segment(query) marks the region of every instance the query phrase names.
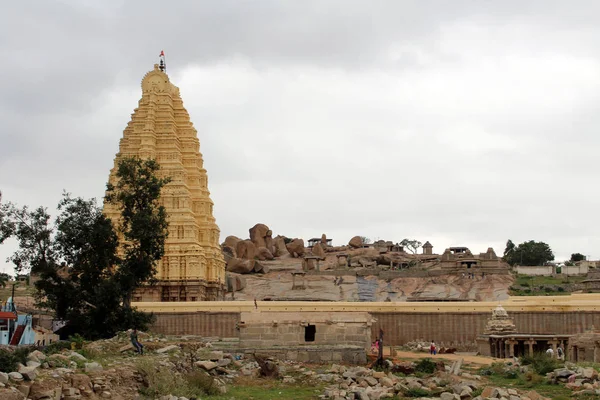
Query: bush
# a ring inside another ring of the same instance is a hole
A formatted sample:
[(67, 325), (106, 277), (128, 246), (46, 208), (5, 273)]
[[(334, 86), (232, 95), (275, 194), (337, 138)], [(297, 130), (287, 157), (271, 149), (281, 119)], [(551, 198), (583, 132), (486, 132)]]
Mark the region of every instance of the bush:
[(539, 375), (543, 375), (556, 369), (561, 367), (560, 363), (555, 359), (549, 356), (544, 353), (536, 353), (532, 356), (526, 355), (521, 358), (521, 363), (524, 365), (530, 365), (533, 370)]
[(420, 388), (416, 388), (414, 389), (410, 389), (405, 392), (404, 391), (404, 396), (409, 397), (419, 398), (423, 397), (427, 397), (431, 395), (431, 393), (426, 390)]
[(558, 292), (563, 292), (566, 290), (561, 286), (560, 286), (557, 288)]
[(20, 347), (12, 351), (5, 349), (0, 349), (0, 372), (4, 372), (7, 373), (15, 371), (18, 363), (26, 364), (26, 358), (30, 351), (30, 347)]
[(431, 360), (431, 359), (427, 358), (419, 360), (417, 363), (415, 367), (415, 371), (423, 373), (430, 374), (434, 373), (436, 368), (436, 363)]
[(147, 359), (138, 363), (137, 368), (143, 379), (144, 386), (140, 390), (140, 394), (149, 397), (154, 398), (166, 395), (172, 395), (180, 397), (197, 398), (200, 396), (218, 394), (218, 390), (212, 377), (205, 372), (198, 370), (182, 374), (165, 367), (158, 366)]
[(59, 341), (50, 344), (43, 349), (43, 351), (46, 355), (50, 355), (62, 352), (62, 350), (70, 349), (72, 347), (71, 346), (70, 342), (66, 341)]

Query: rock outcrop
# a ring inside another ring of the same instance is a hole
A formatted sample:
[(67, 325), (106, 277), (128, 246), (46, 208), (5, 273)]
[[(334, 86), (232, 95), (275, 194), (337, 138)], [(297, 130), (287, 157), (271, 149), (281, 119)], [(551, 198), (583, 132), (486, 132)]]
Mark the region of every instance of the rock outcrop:
[(293, 239), (292, 241), (286, 244), (286, 247), (289, 253), (295, 258), (299, 257), (305, 254), (305, 250), (304, 243), (303, 239)]
[(236, 246), (236, 250), (237, 258), (250, 260), (254, 260), (258, 254), (258, 250), (256, 246), (252, 241), (248, 240), (240, 240)]
[(363, 247), (363, 239), (359, 236), (355, 236), (349, 241), (348, 245), (354, 248), (359, 248)]
[(250, 240), (254, 243), (257, 248), (267, 247), (267, 237), (271, 237), (272, 233), (267, 225), (260, 223), (249, 229)]
[(269, 251), (269, 249), (265, 247), (260, 247), (262, 248), (258, 248), (257, 253), (258, 260), (263, 261), (268, 260), (272, 260), (275, 258), (274, 257), (271, 251)]
[(312, 253), (313, 255), (318, 257), (325, 258), (325, 251), (323, 245), (319, 243), (318, 243), (314, 245), (312, 249)]
[(274, 250), (273, 255), (276, 257), (280, 257), (286, 254), (288, 254), (288, 252), (285, 241), (286, 237), (278, 235), (273, 240), (273, 244)]

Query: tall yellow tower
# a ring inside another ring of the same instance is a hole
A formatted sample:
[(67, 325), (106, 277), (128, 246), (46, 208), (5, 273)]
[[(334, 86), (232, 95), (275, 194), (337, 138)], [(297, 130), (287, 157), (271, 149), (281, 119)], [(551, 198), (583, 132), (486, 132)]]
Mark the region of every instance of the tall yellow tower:
[[(219, 229), (213, 216), (213, 205), (207, 185), (207, 174), (204, 168), (197, 133), (183, 104), (178, 87), (171, 83), (162, 63), (145, 75), (142, 81), (142, 97), (129, 122), (120, 141), (119, 150), (115, 158), (115, 167), (111, 170), (109, 181), (114, 184), (117, 161), (122, 158), (135, 156), (145, 159), (155, 159), (160, 165), (160, 175), (171, 177), (171, 182), (163, 188), (160, 201), (168, 213), (169, 235), (165, 244), (165, 254), (158, 264), (157, 284), (139, 289), (134, 295), (134, 301), (186, 301), (219, 300), (224, 297), (225, 285), (225, 263), (219, 244)], [(105, 204), (104, 213), (114, 221), (119, 220), (119, 210), (109, 204)]]

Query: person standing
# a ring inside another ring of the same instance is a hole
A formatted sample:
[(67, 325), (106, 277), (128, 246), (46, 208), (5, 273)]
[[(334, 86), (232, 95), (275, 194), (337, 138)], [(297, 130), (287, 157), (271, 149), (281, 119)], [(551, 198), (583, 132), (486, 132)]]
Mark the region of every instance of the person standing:
[(550, 357), (551, 358), (555, 357), (554, 356), (554, 352), (551, 346), (546, 350), (546, 355)]
[(432, 339), (430, 346), (430, 354), (432, 355), (436, 355), (436, 346), (434, 341)]
[(139, 342), (138, 338), (138, 334), (136, 329), (133, 329), (131, 333), (130, 334), (130, 339), (132, 344), (136, 350), (136, 352), (140, 354), (141, 355), (143, 355), (143, 348), (144, 346)]
[(557, 349), (557, 359), (562, 361), (563, 359), (564, 361), (564, 351), (562, 347), (562, 345), (560, 345)]

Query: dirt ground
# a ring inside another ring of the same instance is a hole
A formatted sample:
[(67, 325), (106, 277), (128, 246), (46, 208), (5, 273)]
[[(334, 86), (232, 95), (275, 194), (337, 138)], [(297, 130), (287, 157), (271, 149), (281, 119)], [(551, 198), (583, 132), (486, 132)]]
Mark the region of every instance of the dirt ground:
[[(418, 359), (428, 357), (434, 359), (438, 358), (453, 361), (463, 359), (463, 364), (489, 365), (501, 360), (489, 357), (473, 355), (469, 353), (447, 354), (440, 354), (432, 356), (425, 352), (418, 352), (402, 351), (396, 350), (396, 354), (393, 358), (394, 362), (402, 362), (402, 361)], [(384, 355), (389, 357), (389, 348), (384, 348)]]

